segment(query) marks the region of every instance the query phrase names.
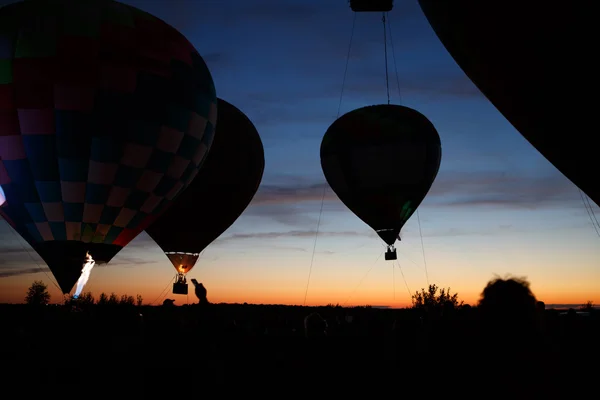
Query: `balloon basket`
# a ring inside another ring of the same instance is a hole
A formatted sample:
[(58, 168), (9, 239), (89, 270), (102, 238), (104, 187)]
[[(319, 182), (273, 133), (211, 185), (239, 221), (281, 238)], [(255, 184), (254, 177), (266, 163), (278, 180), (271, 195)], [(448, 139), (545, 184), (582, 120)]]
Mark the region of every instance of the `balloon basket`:
[(173, 283), (173, 294), (186, 295), (188, 294), (188, 284), (186, 283), (180, 282), (177, 282)]
[(173, 284), (173, 291), (172, 289), (173, 294), (187, 295), (188, 293), (188, 286), (187, 281), (184, 275), (180, 273), (177, 276), (176, 280)]
[(397, 256), (396, 249), (391, 247), (389, 248), (388, 248), (385, 254), (385, 260), (388, 261), (393, 260), (397, 260)]

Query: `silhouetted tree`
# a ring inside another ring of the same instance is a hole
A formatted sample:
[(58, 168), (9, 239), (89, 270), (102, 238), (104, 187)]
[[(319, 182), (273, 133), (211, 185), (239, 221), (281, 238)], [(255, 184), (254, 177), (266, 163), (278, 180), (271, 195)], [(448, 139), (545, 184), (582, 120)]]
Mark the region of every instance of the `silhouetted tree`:
[(107, 305), (108, 303), (109, 298), (108, 297), (106, 294), (107, 293), (102, 292), (100, 295), (99, 299), (97, 304), (100, 305)]
[(34, 281), (28, 290), (27, 294), (25, 298), (25, 302), (30, 305), (47, 305), (49, 302), (51, 297), (47, 289), (47, 285), (41, 281)]
[(450, 288), (447, 289), (441, 288), (434, 284), (430, 284), (427, 291), (423, 288), (412, 296), (413, 308), (427, 310), (441, 310), (445, 308), (456, 308), (463, 305), (463, 301), (459, 300), (458, 293), (452, 294)]
[(582, 311), (592, 312), (594, 309), (594, 305), (593, 301), (589, 300), (579, 308)]
[(123, 295), (122, 295), (120, 300), (119, 303), (121, 305), (129, 305), (133, 306), (135, 304), (135, 300), (133, 296), (129, 296), (125, 294)]
[(137, 294), (136, 301), (138, 307), (141, 307), (143, 304), (143, 297), (139, 294)]
[(116, 294), (113, 291), (109, 297), (107, 303), (109, 305), (117, 305), (119, 304), (119, 300)]
[(93, 294), (90, 292), (83, 292), (77, 299), (78, 303), (83, 306), (87, 306), (92, 305), (96, 302), (95, 301)]

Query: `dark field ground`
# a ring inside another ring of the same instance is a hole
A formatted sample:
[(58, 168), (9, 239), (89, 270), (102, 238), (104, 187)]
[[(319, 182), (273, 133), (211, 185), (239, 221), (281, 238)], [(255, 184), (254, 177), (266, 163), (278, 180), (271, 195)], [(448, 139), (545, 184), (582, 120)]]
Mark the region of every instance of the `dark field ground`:
[[(538, 319), (533, 330), (505, 319), (494, 324), (482, 321), (476, 308), (461, 308), (448, 313), (429, 314), (414, 310), (393, 310), (365, 308), (270, 306), (213, 304), (175, 307), (151, 306), (94, 305), (84, 309), (65, 306), (30, 307), (23, 305), (0, 305), (2, 380), (6, 400), (15, 398), (19, 389), (29, 396), (53, 394), (61, 397), (96, 396), (129, 397), (184, 396), (216, 398), (238, 391), (263, 395), (270, 392), (287, 397), (296, 397), (298, 391), (307, 389), (317, 398), (327, 390), (337, 392), (367, 390), (429, 398), (437, 391), (448, 397), (472, 395), (482, 398), (577, 398), (575, 391), (595, 393), (591, 398), (598, 398), (600, 313), (580, 314), (546, 310)], [(317, 311), (325, 321), (313, 316), (305, 330), (304, 319)]]

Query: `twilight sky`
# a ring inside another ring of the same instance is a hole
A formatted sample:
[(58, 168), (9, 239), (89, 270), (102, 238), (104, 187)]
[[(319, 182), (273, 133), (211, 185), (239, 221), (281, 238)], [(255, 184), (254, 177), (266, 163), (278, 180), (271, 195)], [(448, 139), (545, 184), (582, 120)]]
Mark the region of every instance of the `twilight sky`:
[[(306, 304), (384, 305), (398, 308), (410, 303), (409, 294), (431, 283), (453, 288), (466, 302), (475, 303), (489, 278), (510, 274), (529, 278), (536, 296), (547, 303), (582, 303), (588, 300), (600, 302), (600, 240), (584, 207), (578, 189), (527, 143), (465, 76), (436, 37), (415, 0), (397, 1), (389, 17), (399, 78), (400, 96), (396, 83), (389, 39), (388, 44), (392, 102), (414, 108), (430, 118), (441, 136), (443, 152), (440, 174), (420, 209), (423, 247), (416, 213), (404, 228), (398, 248), (398, 264), (382, 260), (384, 247), (373, 231), (345, 208), (332, 191), (327, 188)], [(319, 163), (319, 147), (323, 134), (336, 117), (353, 18), (346, 1), (301, 0), (129, 0), (124, 2), (152, 13), (179, 29), (197, 48), (211, 69), (219, 96), (241, 109), (255, 123), (265, 146), (266, 166), (262, 184), (250, 207), (227, 232), (206, 249), (190, 275), (206, 285), (211, 302), (304, 304), (323, 187), (326, 183)], [(170, 293), (168, 286), (176, 271), (156, 244), (143, 232), (107, 265), (95, 267), (85, 291), (142, 295), (146, 303), (162, 301), (165, 295), (184, 305), (189, 299)], [(357, 18), (341, 110), (342, 114), (358, 107), (386, 102), (382, 15), (362, 12)], [(0, 302), (22, 302), (30, 282), (39, 278), (49, 285), (53, 303), (63, 300), (46, 265), (5, 222), (0, 220)]]

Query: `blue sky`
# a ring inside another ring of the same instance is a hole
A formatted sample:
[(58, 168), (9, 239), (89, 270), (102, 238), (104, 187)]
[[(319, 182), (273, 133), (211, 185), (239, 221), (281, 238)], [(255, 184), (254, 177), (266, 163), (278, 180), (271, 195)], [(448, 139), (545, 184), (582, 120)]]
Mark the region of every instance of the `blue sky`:
[[(443, 156), (440, 174), (420, 209), (423, 248), (416, 214), (405, 227), (399, 248), (399, 262), (406, 279), (406, 285), (398, 267), (377, 258), (383, 249), (382, 242), (327, 189), (306, 304), (330, 303), (404, 305), (410, 301), (406, 286), (413, 292), (426, 284), (425, 263), (431, 283), (451, 287), (469, 302), (474, 302), (484, 285), (494, 274), (528, 276), (537, 295), (548, 303), (581, 303), (587, 300), (600, 300), (599, 241), (581, 201), (578, 189), (532, 148), (472, 84), (444, 49), (425, 19), (416, 0), (400, 1), (389, 15), (395, 58), (388, 38), (391, 102), (411, 107), (426, 115), (438, 129), (442, 142)], [(214, 77), (218, 96), (237, 106), (254, 122), (264, 142), (266, 162), (264, 178), (253, 203), (233, 226), (206, 250), (191, 275), (206, 283), (212, 301), (303, 304), (325, 179), (320, 169), (319, 146), (325, 130), (336, 118), (354, 13), (344, 1), (139, 0), (126, 2), (164, 19), (185, 34), (204, 57)], [(87, 289), (97, 292), (142, 293), (149, 302), (163, 290), (175, 272), (169, 262), (147, 235), (141, 234), (108, 265), (94, 268)], [(358, 107), (386, 102), (382, 15), (363, 13), (357, 16), (341, 110), (342, 114)], [(20, 301), (31, 280), (42, 279), (49, 283), (57, 301), (60, 296), (45, 273), (22, 273), (39, 270), (35, 253), (21, 242), (4, 222), (0, 223), (0, 301)], [(394, 72), (394, 57), (397, 65), (400, 94)], [(181, 304), (188, 300), (169, 294)]]

